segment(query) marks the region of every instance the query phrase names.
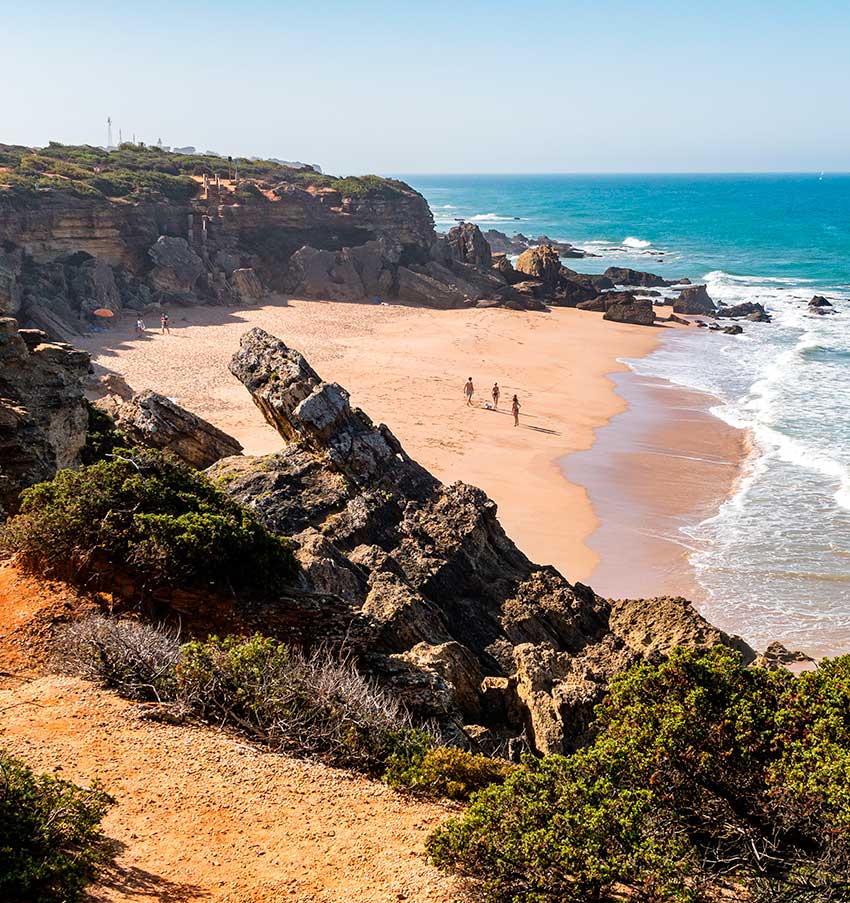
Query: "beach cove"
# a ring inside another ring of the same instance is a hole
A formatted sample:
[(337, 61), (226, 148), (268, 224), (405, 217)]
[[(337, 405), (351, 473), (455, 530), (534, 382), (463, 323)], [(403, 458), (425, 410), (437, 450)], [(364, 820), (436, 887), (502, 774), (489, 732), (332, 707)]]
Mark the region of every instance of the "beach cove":
[[(247, 454), (267, 454), (280, 448), (280, 440), (226, 367), (243, 333), (253, 326), (262, 327), (304, 353), (324, 379), (341, 383), (352, 393), (352, 403), (392, 429), (408, 452), (445, 482), (460, 480), (482, 487), (498, 505), (502, 525), (534, 561), (555, 566), (572, 581), (590, 582), (601, 592), (633, 582), (644, 595), (679, 594), (701, 599), (678, 538), (645, 525), (668, 516), (671, 503), (683, 518), (702, 516), (728, 494), (742, 456), (740, 434), (703, 411), (696, 444), (714, 447), (688, 466), (688, 480), (667, 459), (635, 465), (627, 452), (614, 462), (615, 478), (576, 480), (561, 464), (577, 451), (591, 456), (596, 434), (628, 406), (613, 379), (636, 379), (619, 359), (649, 355), (672, 330), (608, 323), (594, 313), (561, 308), (544, 313), (491, 310), (440, 311), (400, 306), (311, 301), (277, 297), (262, 305), (237, 309), (198, 307), (171, 308), (171, 336), (152, 328), (143, 339), (135, 336), (134, 321), (124, 317), (108, 330), (81, 341), (96, 363), (121, 374), (136, 391), (150, 387), (204, 417), (242, 442)], [(693, 417), (675, 427), (676, 405), (664, 406), (682, 396), (673, 388), (649, 410), (646, 399), (640, 400), (640, 417), (665, 433), (663, 442), (693, 442)], [(636, 492), (630, 503), (635, 514), (614, 548), (590, 542), (602, 525), (599, 514), (619, 504), (625, 484)], [(509, 401), (516, 392), (522, 406), (520, 429), (513, 428)], [(464, 405), (463, 384), (471, 375), (477, 388), (472, 409)], [(486, 408), (494, 380), (500, 384), (500, 410)], [(711, 455), (729, 459), (721, 469), (709, 463)], [(636, 562), (648, 578), (635, 573)]]

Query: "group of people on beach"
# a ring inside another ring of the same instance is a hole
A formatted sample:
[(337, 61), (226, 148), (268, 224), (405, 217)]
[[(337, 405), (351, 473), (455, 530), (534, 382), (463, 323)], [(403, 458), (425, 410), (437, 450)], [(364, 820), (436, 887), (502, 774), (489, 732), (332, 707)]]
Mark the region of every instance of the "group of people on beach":
[[(163, 311), (160, 317), (161, 330), (161, 334), (170, 334), (169, 317), (167, 313)], [(146, 325), (141, 315), (137, 318), (136, 325), (136, 332), (137, 336), (141, 336), (145, 334), (147, 330)]]
[[(468, 406), (473, 406), (473, 398), (475, 391), (473, 380), (471, 375), (464, 386), (464, 395)], [(516, 394), (512, 396), (511, 410), (516, 428), (519, 424), (519, 414), (521, 406)], [(495, 382), (491, 391), (491, 396), (493, 400), (492, 410), (498, 410), (501, 391), (497, 382)]]

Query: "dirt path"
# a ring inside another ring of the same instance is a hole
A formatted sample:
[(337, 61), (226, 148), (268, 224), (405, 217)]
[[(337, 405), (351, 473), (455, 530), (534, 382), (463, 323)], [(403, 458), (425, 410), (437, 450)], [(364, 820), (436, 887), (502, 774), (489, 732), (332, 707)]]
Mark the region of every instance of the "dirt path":
[(36, 625), (36, 650), (46, 613), (72, 608), (74, 593), (20, 578), (12, 568), (1, 567), (0, 578), (0, 745), (38, 770), (53, 771), (84, 784), (97, 777), (118, 802), (105, 820), (105, 830), (118, 851), (115, 868), (93, 892), (93, 901), (219, 901), (223, 903), (313, 903), (382, 903), (404, 899), (421, 903), (448, 903), (462, 898), (460, 886), (427, 864), (422, 847), (428, 832), (453, 810), (449, 805), (413, 801), (380, 784), (346, 772), (263, 752), (216, 730), (157, 723), (144, 717), (139, 707), (77, 679), (35, 672), (26, 666), (28, 626)]

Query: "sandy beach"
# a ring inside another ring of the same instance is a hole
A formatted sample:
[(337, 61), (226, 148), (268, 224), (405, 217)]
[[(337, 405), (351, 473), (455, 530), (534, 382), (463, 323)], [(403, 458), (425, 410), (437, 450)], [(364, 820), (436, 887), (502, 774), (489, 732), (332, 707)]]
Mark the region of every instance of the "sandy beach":
[[(494, 310), (441, 311), (395, 306), (374, 306), (278, 298), (260, 306), (242, 309), (199, 307), (170, 309), (172, 335), (160, 335), (158, 326), (139, 339), (134, 334), (134, 320), (127, 318), (80, 342), (96, 362), (123, 375), (134, 389), (153, 388), (206, 418), (241, 441), (247, 454), (267, 453), (281, 446), (280, 437), (266, 425), (244, 388), (228, 373), (227, 364), (245, 330), (258, 325), (302, 352), (324, 379), (339, 382), (374, 420), (387, 422), (410, 454), (445, 481), (463, 480), (482, 487), (497, 503), (504, 528), (533, 560), (557, 566), (571, 581), (591, 579), (606, 543), (587, 543), (601, 523), (586, 489), (564, 477), (563, 457), (592, 447), (595, 432), (627, 407), (610, 375), (626, 369), (617, 359), (645, 356), (662, 340), (665, 330), (606, 322), (596, 313), (557, 308), (547, 314)], [(648, 497), (668, 482), (668, 463), (656, 460), (640, 477)], [(521, 426), (515, 430), (509, 408), (514, 392), (522, 405)], [(465, 406), (462, 386), (469, 375), (475, 383), (474, 407)], [(486, 409), (494, 380), (502, 388), (499, 411)], [(708, 480), (711, 498), (719, 501), (729, 486)], [(690, 586), (690, 577), (682, 573), (682, 593)]]

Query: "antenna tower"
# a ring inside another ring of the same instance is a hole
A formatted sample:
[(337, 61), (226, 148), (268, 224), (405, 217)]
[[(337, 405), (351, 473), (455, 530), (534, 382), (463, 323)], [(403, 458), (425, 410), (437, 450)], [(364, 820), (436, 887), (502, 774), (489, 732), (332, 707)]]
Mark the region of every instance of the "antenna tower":
[(111, 116), (107, 118), (108, 131), (107, 144), (107, 150), (112, 147), (112, 122)]

